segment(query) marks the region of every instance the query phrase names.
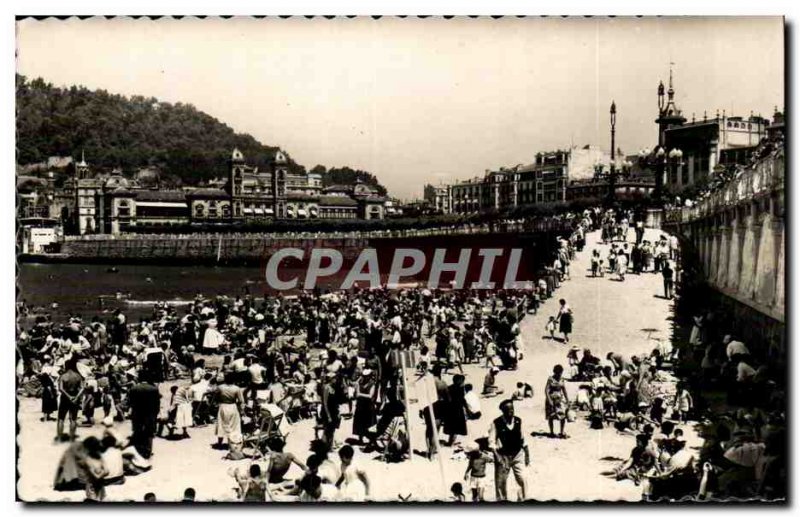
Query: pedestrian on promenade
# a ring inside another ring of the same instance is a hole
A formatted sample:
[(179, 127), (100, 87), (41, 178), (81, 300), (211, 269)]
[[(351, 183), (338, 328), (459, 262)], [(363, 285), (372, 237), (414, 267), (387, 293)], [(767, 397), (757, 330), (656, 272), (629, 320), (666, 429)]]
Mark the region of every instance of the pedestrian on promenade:
[(572, 333), (573, 317), (572, 311), (564, 299), (559, 299), (560, 308), (556, 318), (559, 323), (559, 331), (564, 335), (563, 339), (565, 343), (569, 342), (569, 334)]
[(565, 432), (566, 414), (569, 403), (563, 374), (564, 368), (560, 364), (553, 367), (553, 375), (548, 378), (545, 388), (545, 411), (548, 422), (551, 437), (555, 437), (554, 428), (554, 421), (560, 420), (560, 438), (567, 438)]
[(664, 265), (662, 269), (663, 283), (664, 287), (664, 294), (665, 298), (669, 299), (673, 299), (674, 275), (674, 271), (670, 265), (669, 261), (665, 260)]
[(527, 496), (527, 485), (525, 477), (524, 468), (530, 466), (530, 459), (529, 450), (523, 435), (521, 419), (515, 415), (513, 401), (505, 400), (499, 406), (502, 414), (492, 422), (489, 432), (489, 448), (494, 451), (495, 469), (495, 478), (496, 500), (501, 501), (508, 500), (507, 493), (507, 481), (509, 472), (513, 472), (515, 478), (520, 488), (521, 499), (525, 500)]
[(598, 250), (592, 250), (591, 259), (591, 269), (592, 277), (596, 277), (598, 273), (598, 270), (600, 262), (600, 256)]
[(619, 250), (616, 262), (616, 266), (620, 281), (624, 281), (628, 266), (628, 256), (623, 250)]

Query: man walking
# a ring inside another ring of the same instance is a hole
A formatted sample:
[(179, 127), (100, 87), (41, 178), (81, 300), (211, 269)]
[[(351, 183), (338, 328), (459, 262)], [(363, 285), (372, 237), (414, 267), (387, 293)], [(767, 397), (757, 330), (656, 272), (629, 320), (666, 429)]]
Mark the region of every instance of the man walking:
[(143, 457), (150, 458), (152, 454), (152, 445), (157, 426), (157, 419), (160, 408), (160, 394), (158, 388), (152, 383), (147, 370), (139, 370), (139, 382), (130, 389), (129, 396), (129, 402), (131, 411), (132, 433), (131, 442)]
[(671, 266), (668, 260), (665, 260), (662, 272), (664, 288), (664, 293), (665, 298), (669, 299), (673, 299), (674, 275), (674, 271)]
[(520, 418), (515, 416), (513, 403), (510, 399), (502, 402), (499, 407), (502, 414), (492, 422), (489, 432), (489, 447), (494, 450), (496, 501), (503, 501), (508, 500), (507, 493), (507, 481), (509, 472), (513, 471), (514, 476), (520, 488), (520, 496), (523, 501), (527, 498), (527, 487), (523, 467), (529, 466), (530, 462), (528, 446), (525, 442)]

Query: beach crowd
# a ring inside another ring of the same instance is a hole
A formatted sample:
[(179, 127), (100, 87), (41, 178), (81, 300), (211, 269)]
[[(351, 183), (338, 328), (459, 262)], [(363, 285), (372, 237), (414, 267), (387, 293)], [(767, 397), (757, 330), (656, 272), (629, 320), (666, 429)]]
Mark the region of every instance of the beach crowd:
[[(726, 334), (714, 314), (695, 317), (688, 340), (669, 346), (657, 346), (647, 355), (628, 357), (612, 352), (601, 358), (569, 342), (576, 318), (567, 301), (556, 296), (560, 284), (570, 279), (570, 262), (586, 248), (586, 233), (600, 229), (604, 249), (591, 249), (591, 277), (609, 275), (622, 282), (627, 274), (655, 273), (664, 276), (664, 298), (680, 297), (678, 239), (644, 240), (644, 222), (631, 211), (594, 209), (573, 218), (572, 231), (559, 240), (552, 257), (530, 290), (431, 290), (419, 288), (300, 292), (295, 296), (197, 298), (181, 308), (157, 302), (150, 316), (131, 323), (122, 310), (85, 319), (77, 314), (60, 323), (43, 314), (21, 320), (17, 344), (17, 380), (20, 394), (41, 398), (42, 421), (54, 420), (54, 440), (71, 442), (53, 474), (56, 490), (85, 490), (86, 500), (103, 501), (106, 486), (150, 471), (154, 439), (193, 440), (193, 428), (214, 425), (216, 441), (208, 446), (225, 451), (229, 460), (249, 459), (248, 465), (229, 469), (241, 501), (368, 501), (371, 481), (362, 463), (371, 452), (385, 462), (408, 461), (415, 453), (437, 462), (445, 451), (461, 451), (467, 458), (464, 478), (451, 484), (452, 501), (484, 501), (487, 487), (494, 485), (494, 500), (509, 500), (507, 485), (513, 475), (520, 499), (527, 499), (529, 450), (515, 406), (534, 395), (536, 381), (519, 378), (513, 393), (498, 388), (498, 375), (514, 376), (520, 360), (530, 360), (520, 342), (520, 320), (551, 305), (555, 308), (544, 335), (563, 344), (565, 357), (542, 386), (550, 439), (568, 440), (567, 424), (600, 429), (611, 427), (631, 437), (631, 454), (607, 475), (642, 486), (642, 498), (785, 497), (785, 407), (771, 364), (757, 364), (745, 344)], [(301, 420), (313, 420), (315, 434), (305, 458), (285, 451), (288, 429)], [(409, 375), (428, 381), (432, 394), (418, 414), (409, 414)], [(715, 389), (728, 393), (730, 411), (710, 413), (702, 394)], [(489, 410), (498, 415), (478, 440), (467, 441), (468, 427)], [(699, 453), (686, 447), (685, 426), (699, 427), (705, 443)], [(426, 451), (411, 450), (410, 428), (424, 428)], [(464, 373), (465, 365), (481, 365), (484, 378), (471, 381)], [(680, 377), (688, 364), (702, 372), (701, 381)], [(94, 426), (101, 434), (78, 435), (79, 424)], [(121, 422), (131, 420), (131, 435), (121, 433)], [(197, 494), (188, 486), (183, 499), (193, 501)], [(577, 395), (570, 398), (567, 383), (575, 384)], [(350, 438), (340, 443), (342, 428)]]

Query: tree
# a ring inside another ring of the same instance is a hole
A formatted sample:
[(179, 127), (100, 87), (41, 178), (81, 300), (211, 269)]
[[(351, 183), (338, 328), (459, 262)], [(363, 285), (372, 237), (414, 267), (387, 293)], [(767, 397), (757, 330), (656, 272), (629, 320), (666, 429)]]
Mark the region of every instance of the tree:
[[(40, 78), (29, 80), (21, 75), (16, 75), (17, 141), (17, 164), (39, 163), (51, 156), (79, 156), (82, 150), (94, 170), (109, 170), (115, 167), (131, 172), (147, 166), (155, 166), (182, 184), (193, 185), (218, 177), (224, 177), (227, 172), (227, 161), (233, 148), (241, 150), (249, 164), (264, 170), (271, 168), (278, 146), (264, 145), (249, 134), (237, 133), (227, 125), (189, 104), (160, 102), (157, 98), (135, 95), (127, 97), (102, 90), (92, 91), (82, 86), (58, 88)], [(382, 196), (387, 191), (370, 172), (348, 168), (330, 169), (318, 164), (312, 171), (322, 175), (323, 185), (355, 183), (357, 179), (375, 187)], [(306, 169), (285, 152), (291, 172), (304, 173)]]

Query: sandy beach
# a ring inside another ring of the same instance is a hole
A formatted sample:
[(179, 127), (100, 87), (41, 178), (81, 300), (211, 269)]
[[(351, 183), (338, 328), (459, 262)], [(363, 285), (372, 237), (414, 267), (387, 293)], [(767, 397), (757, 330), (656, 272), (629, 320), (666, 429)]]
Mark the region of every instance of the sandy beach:
[[(626, 355), (647, 354), (662, 341), (667, 345), (671, 334), (672, 302), (656, 296), (662, 294), (661, 274), (627, 275), (623, 283), (607, 275), (603, 278), (590, 278), (589, 260), (592, 249), (599, 248), (604, 256), (607, 247), (599, 243), (599, 232), (588, 234), (586, 247), (570, 265), (571, 279), (565, 282), (535, 315), (528, 315), (521, 324), (523, 358), (517, 371), (502, 371), (498, 376), (498, 384), (509, 396), (519, 380), (534, 386), (534, 397), (516, 403), (516, 414), (520, 416), (531, 453), (531, 465), (527, 470), (530, 498), (540, 501), (590, 501), (600, 499), (618, 501), (639, 501), (642, 490), (630, 481), (619, 482), (604, 474), (629, 455), (634, 443), (633, 435), (619, 433), (612, 427), (592, 431), (582, 413), (576, 422), (567, 424), (568, 439), (547, 438), (543, 391), (545, 382), (555, 364), (567, 364), (567, 352), (572, 345), (591, 349), (595, 356), (604, 357), (610, 350)], [(250, 459), (235, 462), (222, 459), (226, 452), (210, 448), (214, 440), (214, 425), (190, 429), (191, 439), (179, 441), (155, 439), (152, 471), (126, 480), (125, 484), (107, 487), (107, 501), (141, 500), (146, 492), (154, 492), (159, 501), (179, 501), (185, 488), (194, 487), (198, 501), (235, 501), (235, 482), (229, 474), (230, 468), (248, 464)], [(388, 464), (376, 459), (377, 453), (356, 453), (356, 459), (370, 476), (372, 501), (399, 501), (399, 496), (417, 501), (447, 500), (451, 483), (463, 480), (466, 461), (457, 444), (454, 448), (442, 447), (441, 463), (415, 454), (410, 461)], [(18, 497), (25, 501), (82, 501), (84, 492), (55, 492), (52, 487), (56, 465), (67, 444), (54, 444), (55, 422), (40, 422), (39, 399), (19, 398)], [(568, 345), (545, 337), (545, 323), (557, 310), (559, 297), (567, 300), (575, 314), (574, 332)], [(462, 444), (488, 434), (489, 422), (500, 414), (497, 407), (503, 396), (481, 400), (483, 416), (469, 423), (469, 436), (458, 441)], [(305, 460), (314, 431), (312, 419), (292, 424), (286, 448)], [(411, 389), (412, 449), (424, 450), (424, 424), (417, 416), (425, 401), (425, 391), (418, 386)], [(465, 365), (466, 380), (480, 390), (486, 371), (481, 365)], [(335, 438), (342, 442), (351, 435), (352, 420), (344, 420)], [(691, 425), (683, 426), (690, 448), (701, 444)], [(489, 467), (486, 499), (494, 500), (493, 467)], [(79, 436), (101, 433), (101, 426), (79, 428)], [(517, 491), (513, 476), (509, 481), (509, 496), (514, 498)], [(568, 383), (570, 398), (574, 398), (579, 383)], [(294, 465), (287, 477), (298, 477), (301, 471)], [(659, 233), (649, 229), (645, 238), (653, 240)], [(131, 423), (120, 424), (127, 433)]]

